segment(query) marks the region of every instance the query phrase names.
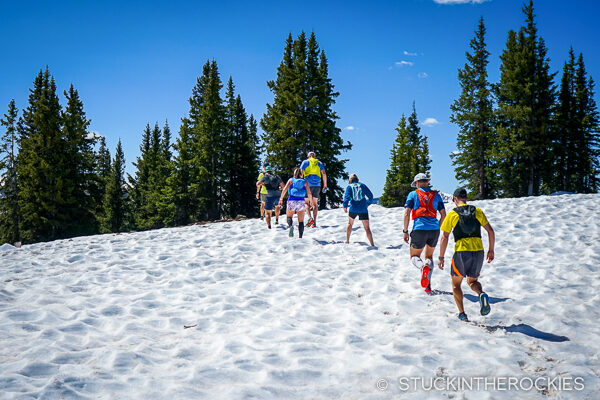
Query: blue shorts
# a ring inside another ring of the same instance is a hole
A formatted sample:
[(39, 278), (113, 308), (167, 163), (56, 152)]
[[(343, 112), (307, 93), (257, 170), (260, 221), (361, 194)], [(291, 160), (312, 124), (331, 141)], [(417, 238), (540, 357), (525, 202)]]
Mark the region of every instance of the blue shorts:
[(273, 196), (271, 197), (267, 196), (266, 198), (265, 205), (265, 209), (268, 210), (273, 210), (274, 206), (278, 206), (278, 202), (280, 198), (279, 196)]

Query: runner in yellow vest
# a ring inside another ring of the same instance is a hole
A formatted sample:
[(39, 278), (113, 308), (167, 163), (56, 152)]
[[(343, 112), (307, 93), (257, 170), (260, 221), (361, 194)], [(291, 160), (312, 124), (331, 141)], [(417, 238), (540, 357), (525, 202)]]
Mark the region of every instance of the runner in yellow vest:
[[(256, 198), (259, 199), (259, 194), (260, 196), (260, 217), (262, 221), (264, 219), (265, 211), (265, 205), (267, 194), (267, 190), (265, 186), (263, 186), (265, 185), (261, 186), (260, 191), (257, 191)], [(259, 175), (257, 179), (257, 183), (263, 178), (264, 174), (264, 169)]]
[[(327, 177), (323, 163), (316, 159), (316, 154), (312, 151), (308, 153), (308, 159), (302, 162), (300, 168), (303, 172), (305, 178), (309, 185), (313, 200), (312, 204), (307, 198), (306, 203), (306, 210), (309, 217), (307, 227), (311, 227), (316, 228), (316, 222), (321, 190), (321, 177), (323, 180), (323, 187), (322, 191), (324, 194), (327, 190)], [(310, 211), (312, 206), (312, 218)]]

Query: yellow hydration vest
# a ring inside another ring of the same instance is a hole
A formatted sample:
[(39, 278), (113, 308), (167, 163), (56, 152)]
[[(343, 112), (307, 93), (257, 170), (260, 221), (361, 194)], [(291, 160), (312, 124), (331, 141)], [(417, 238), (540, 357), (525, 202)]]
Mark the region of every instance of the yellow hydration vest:
[(309, 160), (308, 158), (309, 166), (305, 169), (304, 170), (304, 176), (306, 177), (309, 175), (317, 175), (321, 178), (321, 170), (318, 165), (319, 161), (318, 160), (314, 158), (310, 158)]

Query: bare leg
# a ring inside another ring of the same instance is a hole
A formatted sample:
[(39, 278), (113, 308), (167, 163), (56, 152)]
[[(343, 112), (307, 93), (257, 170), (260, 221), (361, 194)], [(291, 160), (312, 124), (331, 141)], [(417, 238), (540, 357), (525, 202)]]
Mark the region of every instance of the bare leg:
[(425, 258), (428, 259), (432, 259), (435, 248), (428, 245), (426, 245), (425, 248)]
[(349, 243), (349, 239), (352, 231), (352, 228), (354, 221), (355, 220), (349, 217), (348, 221), (347, 230), (346, 228), (347, 238), (346, 243)]
[(271, 222), (272, 210), (266, 210), (266, 214), (265, 219), (268, 227), (271, 228)]
[(260, 211), (260, 216), (263, 217), (264, 217), (265, 213), (265, 202), (262, 202), (261, 200)]
[(372, 235), (370, 228), (369, 220), (362, 220), (363, 226), (366, 232), (366, 234), (370, 243), (371, 246), (374, 246), (374, 243)]
[(481, 284), (478, 282), (477, 278), (475, 278), (467, 277), (467, 283), (472, 290), (479, 295), (483, 292)]
[(416, 249), (412, 247), (410, 247), (410, 256), (411, 258), (415, 256), (420, 257), (423, 251), (423, 248), (420, 249)]
[(464, 278), (457, 276), (452, 276), (452, 281), (453, 295), (460, 314), (464, 312), (463, 299), (463, 293), (461, 288), (462, 280)]
[[(303, 222), (304, 220), (304, 216), (305, 212), (303, 211), (298, 211), (297, 214), (298, 222)], [(292, 214), (293, 216), (293, 211)]]
[(276, 205), (275, 208), (275, 219), (277, 220), (279, 219), (280, 211), (280, 206)]

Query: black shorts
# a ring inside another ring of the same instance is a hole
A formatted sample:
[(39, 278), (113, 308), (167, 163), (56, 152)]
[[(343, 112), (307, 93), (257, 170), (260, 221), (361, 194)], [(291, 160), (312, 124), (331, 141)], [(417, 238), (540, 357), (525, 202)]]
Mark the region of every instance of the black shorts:
[(359, 219), (360, 220), (369, 220), (369, 216), (368, 212), (366, 213), (357, 213), (349, 212), (348, 214), (350, 218), (354, 220), (358, 215)]
[(478, 278), (484, 261), (484, 251), (458, 251), (453, 254), (452, 262), (451, 275), (454, 276)]
[[(321, 186), (309, 186), (309, 189), (314, 200), (316, 200), (317, 204), (321, 203), (320, 202), (320, 200)], [(308, 199), (308, 194), (304, 197), (307, 199)]]
[(434, 248), (437, 244), (440, 232), (439, 228), (437, 230), (413, 230), (410, 235), (411, 239), (410, 247), (417, 249), (422, 249), (427, 245)]

